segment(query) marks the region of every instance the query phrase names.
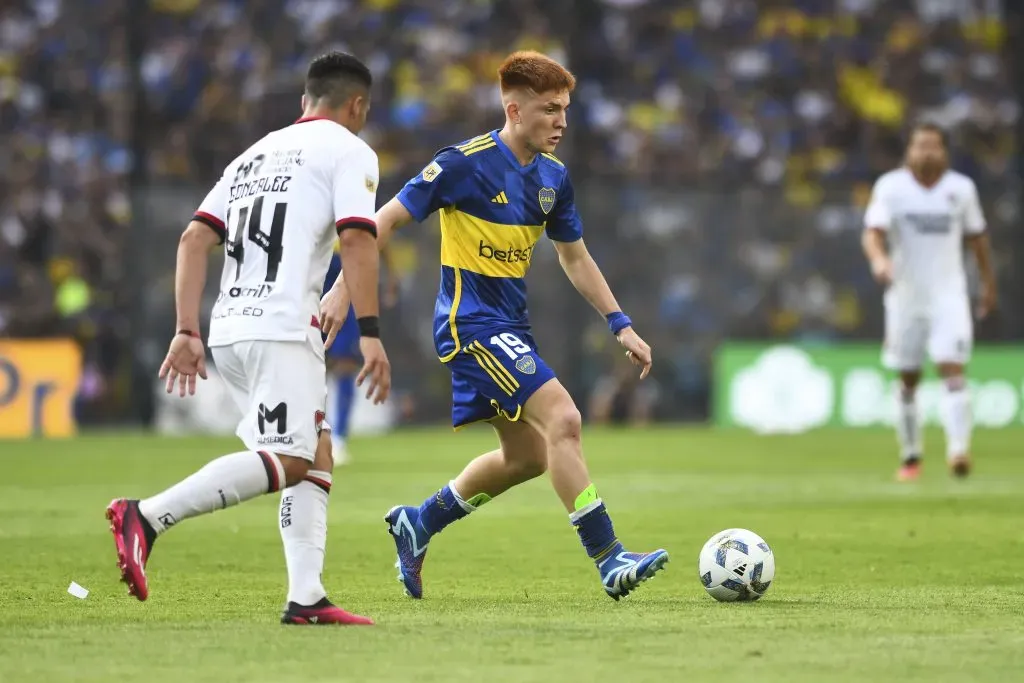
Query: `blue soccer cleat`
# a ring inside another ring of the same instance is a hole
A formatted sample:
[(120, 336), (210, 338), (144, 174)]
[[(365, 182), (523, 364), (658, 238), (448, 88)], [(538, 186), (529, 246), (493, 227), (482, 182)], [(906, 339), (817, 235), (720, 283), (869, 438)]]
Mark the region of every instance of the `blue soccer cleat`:
[(634, 553), (626, 552), (621, 545), (598, 565), (604, 587), (608, 595), (617, 601), (639, 587), (641, 583), (650, 579), (670, 560), (667, 551), (661, 549), (648, 553)]
[(398, 557), (395, 566), (398, 570), (398, 580), (403, 583), (407, 594), (414, 599), (422, 599), (422, 588), (421, 571), (428, 545), (429, 539), (423, 539), (424, 532), (418, 528), (419, 508), (414, 506), (396, 506), (387, 513), (384, 519), (389, 526), (388, 531), (394, 539)]

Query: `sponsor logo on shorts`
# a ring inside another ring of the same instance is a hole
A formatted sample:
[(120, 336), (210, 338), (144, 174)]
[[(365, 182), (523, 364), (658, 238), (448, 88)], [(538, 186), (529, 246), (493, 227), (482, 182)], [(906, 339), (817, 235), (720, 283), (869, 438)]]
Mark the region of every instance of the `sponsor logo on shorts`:
[[(257, 443), (264, 444), (291, 445), (295, 442), (293, 437), (285, 434), (287, 430), (287, 404), (282, 402), (277, 404), (274, 408), (268, 408), (266, 404), (262, 403), (258, 406), (257, 425), (261, 436), (257, 438)], [(276, 434), (267, 435), (267, 428), (271, 425), (276, 425)]]

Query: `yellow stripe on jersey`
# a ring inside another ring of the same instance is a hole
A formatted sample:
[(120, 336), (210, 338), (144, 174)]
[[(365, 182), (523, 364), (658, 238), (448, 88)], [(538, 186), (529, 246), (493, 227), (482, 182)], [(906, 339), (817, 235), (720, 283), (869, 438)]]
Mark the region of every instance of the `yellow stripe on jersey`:
[(462, 276), (459, 268), (453, 268), (454, 284), (454, 290), (452, 302), (449, 314), (449, 330), (454, 343), (454, 347), (453, 351), (438, 359), (443, 363), (447, 363), (458, 354), (462, 347), (458, 335), (458, 331), (456, 323), (456, 318), (461, 299), (462, 291)]
[(507, 394), (511, 396), (518, 387), (518, 382), (513, 378), (509, 374), (493, 356), (488, 355), (486, 350), (478, 341), (474, 341), (464, 350), (475, 358), (479, 366), (488, 374), (498, 387)]
[(511, 386), (515, 389), (519, 388), (519, 383), (515, 377), (497, 358), (491, 350), (476, 340), (471, 344), (488, 359), (490, 360), (498, 373), (502, 375)]
[(491, 141), (482, 143), (466, 149), (461, 150), (465, 156), (468, 156), (484, 150), (496, 147), (496, 143), (492, 140)]
[(544, 157), (556, 163), (561, 166), (564, 166), (564, 163), (552, 154), (546, 153), (541, 153), (543, 157)]
[(482, 142), (489, 141), (493, 141), (489, 133), (486, 133), (472, 138), (464, 143), (456, 145), (456, 149), (462, 150), (476, 145)]
[(465, 143), (456, 146), (457, 150), (465, 152), (481, 147), (496, 144), (494, 140), (488, 135), (484, 135), (473, 139)]
[(544, 231), (545, 225), (533, 226), (502, 224), (491, 222), (466, 213), (453, 206), (442, 208), (440, 212), (441, 234), (441, 265), (464, 270), (490, 277), (523, 278), (529, 269), (535, 245)]

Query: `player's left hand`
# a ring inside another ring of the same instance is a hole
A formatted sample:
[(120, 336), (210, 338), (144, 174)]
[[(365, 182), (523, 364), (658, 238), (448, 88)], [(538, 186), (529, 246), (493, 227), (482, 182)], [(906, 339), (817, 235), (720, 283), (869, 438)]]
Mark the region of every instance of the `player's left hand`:
[(207, 374), (205, 366), (205, 348), (201, 339), (184, 334), (178, 334), (171, 341), (168, 352), (160, 368), (158, 375), (160, 379), (166, 379), (166, 393), (172, 393), (176, 382), (179, 386), (179, 397), (185, 397), (187, 389), (188, 395), (194, 395), (196, 388), (196, 376), (207, 380)]
[(322, 332), (326, 334), (325, 347), (329, 349), (348, 316), (350, 305), (350, 299), (347, 288), (343, 286), (334, 286), (321, 298), (320, 307), (319, 321)]
[(981, 292), (980, 299), (977, 308), (977, 316), (979, 320), (984, 319), (990, 315), (997, 307), (997, 292), (995, 283), (988, 283), (983, 285)]
[(643, 379), (648, 375), (652, 365), (652, 361), (651, 350), (648, 344), (641, 339), (635, 332), (632, 327), (627, 327), (620, 331), (617, 337), (618, 341), (626, 350), (626, 355), (634, 365), (642, 368), (640, 378)]

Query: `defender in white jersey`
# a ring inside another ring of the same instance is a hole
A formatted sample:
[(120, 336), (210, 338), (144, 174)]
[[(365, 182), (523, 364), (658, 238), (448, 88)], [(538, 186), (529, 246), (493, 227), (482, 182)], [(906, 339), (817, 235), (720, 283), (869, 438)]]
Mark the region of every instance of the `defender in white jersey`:
[(948, 168), (946, 140), (942, 130), (931, 124), (920, 124), (913, 130), (904, 167), (886, 173), (877, 180), (866, 212), (863, 246), (873, 273), (884, 286), (885, 324), (883, 363), (900, 374), (901, 385), (897, 431), (901, 449), (900, 481), (918, 478), (922, 453), (921, 431), (915, 397), (926, 355), (935, 365), (945, 384), (940, 410), (947, 439), (947, 462), (955, 476), (966, 476), (970, 469), (970, 395), (963, 375), (973, 344), (972, 314), (962, 246), (966, 240), (976, 257), (983, 285), (977, 315), (984, 317), (995, 307), (996, 291), (985, 221), (973, 180)]
[(290, 579), (283, 624), (371, 624), (372, 620), (343, 611), (328, 600), (321, 580), (326, 542), (327, 508), (333, 466), (329, 428), (324, 421), (326, 381), (322, 328), (331, 342), (347, 312), (320, 298), (336, 235), (346, 267), (346, 279), (358, 320), (364, 365), (357, 382), (369, 381), (369, 392), (378, 403), (386, 398), (390, 385), (390, 367), (379, 337), (377, 289), (378, 261), (374, 216), (378, 171), (376, 154), (356, 136), (365, 124), (369, 104), (370, 72), (357, 58), (334, 52), (312, 62), (307, 74), (302, 117), (292, 125), (268, 134), (231, 162), (198, 209), (180, 241), (176, 274), (177, 330), (160, 371), (169, 393), (177, 386), (181, 397), (195, 392), (197, 376), (205, 379), (205, 349), (198, 333), (198, 317), (209, 250), (224, 243), (226, 257), (210, 324), (209, 343), (220, 373), (243, 414), (237, 432), (247, 450), (218, 458), (174, 487), (145, 500), (116, 499), (107, 510), (124, 582), (140, 601), (148, 597), (145, 566), (156, 537), (180, 521), (281, 489), (279, 522)]

